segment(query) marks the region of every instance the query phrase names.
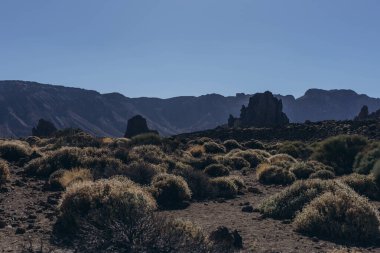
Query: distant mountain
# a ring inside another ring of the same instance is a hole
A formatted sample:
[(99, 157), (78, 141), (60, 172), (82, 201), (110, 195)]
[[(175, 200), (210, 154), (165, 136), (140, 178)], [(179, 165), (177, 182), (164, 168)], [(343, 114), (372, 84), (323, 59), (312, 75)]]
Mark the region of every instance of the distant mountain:
[[(168, 135), (209, 129), (226, 123), (229, 115), (238, 116), (242, 105), (247, 105), (250, 96), (243, 93), (227, 97), (216, 94), (210, 94), (197, 97), (191, 96), (183, 96), (166, 99), (152, 98), (129, 98), (117, 93), (101, 94), (95, 91), (22, 81), (0, 81), (0, 137), (12, 137), (27, 136), (31, 134), (31, 129), (41, 117), (54, 123), (58, 128), (73, 127), (78, 127), (93, 134), (101, 136), (123, 136), (125, 131), (128, 119), (137, 114), (141, 114), (147, 119), (149, 128), (158, 130), (162, 135)], [(296, 99), (292, 96), (275, 95), (283, 101), (283, 107), (291, 122), (303, 122), (307, 120), (316, 121), (332, 119), (338, 120), (351, 119), (357, 115), (363, 105), (368, 105), (370, 113), (380, 108), (380, 99), (372, 98), (365, 95), (360, 95), (350, 90), (333, 90), (329, 91), (314, 89), (306, 91), (304, 96)]]

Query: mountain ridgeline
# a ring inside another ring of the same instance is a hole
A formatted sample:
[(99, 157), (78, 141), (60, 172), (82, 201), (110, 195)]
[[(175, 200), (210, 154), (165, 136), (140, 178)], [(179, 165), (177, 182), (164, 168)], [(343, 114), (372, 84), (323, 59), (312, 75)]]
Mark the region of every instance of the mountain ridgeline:
[[(101, 94), (95, 91), (22, 81), (0, 81), (0, 137), (17, 137), (31, 135), (31, 131), (40, 118), (50, 121), (58, 128), (74, 127), (79, 128), (98, 136), (123, 136), (129, 119), (138, 114), (146, 118), (149, 128), (157, 130), (163, 135), (169, 135), (204, 130), (226, 124), (229, 115), (238, 116), (243, 105), (247, 105), (252, 95), (240, 93), (235, 96), (224, 96), (216, 94), (210, 94), (197, 97), (191, 96), (183, 96), (165, 99), (143, 97), (139, 98), (129, 98), (117, 93)], [(340, 120), (353, 119), (360, 111), (363, 105), (367, 105), (370, 113), (380, 108), (380, 99), (358, 94), (350, 90), (330, 90), (310, 89), (301, 97), (296, 99), (292, 96), (274, 95), (282, 100), (283, 110), (291, 122), (296, 122), (330, 120)]]

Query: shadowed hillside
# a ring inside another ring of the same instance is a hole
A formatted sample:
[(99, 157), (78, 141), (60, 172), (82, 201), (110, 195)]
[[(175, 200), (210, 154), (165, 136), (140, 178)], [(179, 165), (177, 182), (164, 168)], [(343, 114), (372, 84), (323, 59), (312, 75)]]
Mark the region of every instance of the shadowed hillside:
[[(129, 98), (117, 93), (101, 94), (95, 91), (42, 84), (33, 82), (15, 81), (0, 81), (0, 136), (4, 137), (27, 136), (31, 134), (31, 129), (41, 117), (50, 121), (59, 128), (76, 127), (99, 136), (120, 136), (124, 134), (128, 119), (137, 114), (144, 116), (147, 120), (149, 128), (158, 130), (162, 135), (169, 135), (210, 129), (226, 123), (229, 115), (238, 116), (242, 105), (247, 105), (250, 95), (242, 94), (227, 97), (215, 94), (211, 94), (197, 97), (191, 96), (183, 96), (166, 99), (152, 98)], [(296, 99), (292, 96), (284, 96), (276, 95), (276, 97), (282, 99), (284, 111), (292, 122), (303, 122), (307, 120), (315, 121), (332, 119), (341, 120), (354, 118), (358, 113), (363, 105), (368, 105), (370, 112), (380, 108), (380, 99), (371, 98), (365, 95), (359, 95), (352, 91), (344, 90), (336, 90), (328, 91), (312, 89), (306, 92), (304, 96)]]

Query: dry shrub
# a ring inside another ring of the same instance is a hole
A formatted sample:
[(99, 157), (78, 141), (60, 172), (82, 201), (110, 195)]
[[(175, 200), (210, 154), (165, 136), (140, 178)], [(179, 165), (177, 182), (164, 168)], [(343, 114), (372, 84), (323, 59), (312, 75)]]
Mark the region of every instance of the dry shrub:
[(295, 218), (294, 223), (297, 231), (311, 236), (315, 236), (335, 241), (340, 240), (352, 243), (372, 243), (377, 240), (379, 234), (379, 226), (380, 224), (378, 214), (374, 207), (364, 198), (354, 193), (341, 189), (331, 192), (327, 192), (311, 201)]
[(97, 156), (95, 157), (88, 157), (82, 160), (81, 162), (82, 166), (90, 169), (95, 179), (106, 178), (113, 177), (111, 176), (124, 174), (126, 170), (126, 165), (122, 163), (122, 161), (121, 160), (106, 156)]
[(248, 169), (250, 168), (250, 163), (246, 160), (244, 158), (235, 156), (226, 155), (224, 156), (223, 156), (218, 159), (220, 163), (235, 170), (241, 170), (245, 168)]
[(166, 168), (160, 165), (153, 164), (149, 163), (140, 160), (138, 161), (134, 161), (126, 166), (123, 175), (129, 178), (133, 181), (140, 184), (146, 185), (150, 184), (154, 176), (155, 176), (160, 173), (164, 173), (166, 172)]
[(215, 177), (228, 176), (230, 173), (230, 169), (227, 167), (221, 164), (211, 164), (205, 168), (204, 173), (211, 177)]
[(305, 179), (309, 178), (310, 175), (315, 172), (314, 168), (308, 164), (304, 162), (298, 162), (300, 163), (296, 163), (291, 166), (290, 171), (291, 172), (298, 178), (296, 179)]
[(7, 162), (1, 159), (0, 160), (0, 185), (1, 185), (5, 183), (9, 180), (10, 176), (10, 174), (9, 167)]
[(208, 166), (212, 164), (219, 164), (219, 162), (216, 158), (209, 155), (199, 158), (189, 157), (183, 157), (182, 160), (184, 163), (188, 164), (192, 167), (198, 170), (203, 170)]
[(144, 133), (135, 136), (131, 138), (130, 144), (131, 146), (146, 145), (160, 145), (162, 144), (162, 140), (160, 136), (156, 133)]
[(31, 175), (35, 175), (41, 177), (49, 177), (51, 173), (59, 169), (71, 169), (77, 167), (82, 167), (82, 160), (85, 155), (85, 151), (79, 148), (62, 148), (55, 151), (48, 152), (42, 157), (35, 159), (31, 161), (25, 166), (25, 170), (27, 174)]
[(380, 143), (376, 141), (376, 143), (369, 145), (355, 157), (355, 161), (353, 167), (355, 172), (356, 172), (360, 174), (369, 174), (373, 168), (376, 162), (380, 160)]
[(306, 144), (302, 142), (298, 141), (286, 141), (282, 143), (281, 143), (277, 151), (280, 154), (287, 154), (295, 158), (303, 159), (307, 159), (311, 154), (312, 153), (312, 149)]
[(256, 150), (247, 150), (243, 151), (239, 150), (232, 150), (228, 155), (228, 157), (239, 157), (244, 159), (249, 162), (251, 168), (255, 168), (261, 163), (265, 161), (266, 161), (266, 159), (264, 155)]
[(55, 148), (68, 147), (97, 147), (97, 148), (101, 146), (101, 140), (79, 129), (75, 129), (67, 128), (69, 129), (64, 129), (59, 131), (55, 134), (56, 138), (51, 138), (54, 142), (53, 144)]
[(243, 145), (245, 148), (252, 149), (261, 149), (261, 150), (265, 149), (265, 145), (261, 142), (257, 140), (249, 140), (251, 141), (244, 142)]
[(380, 161), (377, 161), (374, 166), (372, 170), (372, 174), (375, 180), (375, 181), (380, 188)]
[(287, 185), (293, 183), (296, 179), (295, 175), (291, 172), (281, 167), (276, 166), (268, 164), (261, 164), (258, 168), (256, 172), (257, 179), (263, 184), (270, 184)]
[(314, 171), (325, 170), (326, 170), (330, 171), (334, 173), (334, 169), (330, 166), (324, 164), (320, 162), (314, 160), (310, 160), (306, 162), (306, 164), (314, 169)]
[(326, 253), (361, 253), (363, 252), (356, 249), (348, 248), (339, 247), (341, 248), (335, 248), (331, 250), (330, 250)]
[(203, 200), (212, 197), (212, 187), (208, 176), (206, 176), (204, 172), (198, 170), (194, 170), (191, 166), (182, 166), (181, 169), (178, 165), (172, 172), (173, 174), (178, 175), (184, 178), (188, 185), (192, 193), (192, 198), (198, 200)]
[(238, 191), (239, 192), (243, 191), (246, 187), (246, 185), (242, 177), (236, 175), (232, 175), (232, 176), (225, 177), (228, 179), (232, 180), (232, 181), (236, 187)]
[(131, 181), (121, 177), (106, 180), (102, 179), (94, 182), (87, 181), (74, 184), (67, 188), (58, 207), (61, 213), (58, 222), (58, 227), (60, 231), (67, 234), (72, 233), (74, 234), (80, 230), (81, 223), (89, 221), (99, 227), (106, 226), (111, 220), (118, 220), (130, 228), (134, 227), (139, 220), (156, 208), (156, 203), (149, 193), (137, 186)]
[(82, 182), (87, 181), (92, 181), (93, 177), (90, 170), (89, 169), (81, 168), (75, 168), (71, 170), (58, 170), (51, 174), (48, 183), (52, 190), (63, 190), (65, 189), (74, 183)]
[(26, 142), (31, 146), (35, 146), (39, 144), (41, 141), (41, 139), (39, 137), (35, 136), (30, 136), (26, 138), (25, 141)]
[(224, 153), (226, 152), (226, 150), (224, 146), (217, 143), (213, 141), (209, 141), (211, 142), (205, 142), (203, 145), (205, 152), (209, 154)]
[[(302, 181), (304, 180), (297, 181), (292, 185), (288, 187), (282, 191), (268, 198), (262, 202), (259, 208), (261, 213), (266, 216), (277, 219), (288, 219), (293, 218), (298, 211), (302, 210), (303, 207), (315, 198), (324, 193), (330, 191), (334, 191), (338, 189), (344, 188), (350, 190), (348, 187), (340, 183), (335, 182), (331, 180), (321, 180), (315, 179)], [(351, 189), (351, 192), (355, 193)]]
[(215, 178), (210, 180), (213, 189), (213, 193), (215, 197), (231, 199), (229, 198), (235, 198), (238, 192), (238, 187), (237, 187), (232, 179), (228, 177), (218, 177), (220, 178)]
[(107, 252), (154, 252), (161, 253), (194, 252), (216, 252), (213, 246), (200, 228), (189, 221), (177, 220), (168, 220), (160, 216), (154, 214), (150, 214), (141, 218), (132, 228), (118, 220), (114, 220), (105, 228), (100, 228), (91, 224), (87, 226), (79, 241), (77, 240), (75, 249), (79, 252), (103, 252), (105, 248)]
[(203, 146), (199, 145), (194, 145), (196, 146), (191, 146), (188, 150), (188, 151), (192, 156), (197, 158), (202, 157), (205, 152), (205, 150)]
[(184, 206), (185, 202), (190, 200), (192, 194), (186, 182), (182, 177), (169, 174), (159, 174), (153, 178), (151, 186), (151, 190), (152, 194), (155, 198), (159, 206), (164, 209), (171, 209), (180, 208)]
[(291, 165), (298, 162), (297, 161), (297, 160), (291, 156), (287, 154), (278, 154), (271, 156), (268, 160), (272, 165), (276, 165), (281, 166), (283, 164), (287, 164)]
[(354, 161), (356, 156), (368, 143), (367, 139), (361, 136), (351, 135), (341, 135), (339, 136), (331, 137), (319, 143), (315, 149), (312, 158), (334, 168), (335, 174), (339, 175), (348, 174), (352, 173)]
[(378, 185), (376, 184), (375, 179), (372, 175), (362, 175), (354, 173), (353, 174), (345, 176), (339, 179), (340, 181), (344, 183), (350, 187), (356, 192), (361, 195), (363, 195), (367, 197), (372, 200), (379, 200), (380, 198), (380, 189)]
[(111, 149), (124, 148), (129, 148), (131, 146), (130, 143), (131, 140), (127, 138), (117, 138), (113, 139), (112, 143), (109, 144), (109, 146)]
[(326, 170), (322, 169), (324, 170), (319, 170), (313, 173), (309, 176), (309, 179), (320, 179), (325, 180), (334, 179), (335, 177), (335, 176), (334, 172), (333, 172), (329, 170)]
[(227, 140), (223, 142), (223, 144), (227, 151), (229, 151), (235, 149), (243, 149), (243, 148), (236, 140), (232, 139), (228, 140)]
[(149, 163), (156, 164), (160, 164), (166, 162), (167, 158), (167, 156), (162, 150), (160, 147), (152, 145), (140, 145), (142, 146), (137, 146), (132, 148), (129, 153), (129, 158), (131, 161), (142, 160)]
[(27, 143), (23, 143), (18, 141), (8, 141), (4, 142), (0, 142), (0, 157), (9, 162), (18, 162), (22, 160), (26, 159), (30, 156), (31, 152), (30, 148)]

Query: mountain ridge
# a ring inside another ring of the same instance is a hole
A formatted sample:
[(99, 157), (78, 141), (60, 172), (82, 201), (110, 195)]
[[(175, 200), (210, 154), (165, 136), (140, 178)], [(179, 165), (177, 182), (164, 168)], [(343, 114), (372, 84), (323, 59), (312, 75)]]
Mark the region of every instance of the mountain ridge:
[[(158, 130), (163, 136), (209, 129), (226, 123), (229, 115), (239, 116), (241, 106), (248, 104), (250, 94), (238, 93), (234, 96), (225, 96), (215, 93), (198, 96), (181, 96), (169, 98), (161, 98), (147, 97), (131, 98), (117, 92), (101, 94), (97, 91), (74, 87), (67, 87), (59, 85), (41, 84), (36, 82), (7, 80), (9, 81), (0, 81), (0, 137), (18, 137), (30, 135), (32, 127), (36, 125), (38, 119), (43, 118), (53, 122), (58, 128), (73, 127), (78, 127), (95, 135), (102, 136), (122, 136), (125, 131), (128, 119), (139, 113), (146, 118), (150, 128)], [(302, 122), (306, 120), (317, 121), (334, 119), (339, 120), (352, 119), (357, 115), (363, 105), (368, 105), (370, 112), (380, 109), (380, 99), (370, 97), (364, 94), (358, 94), (351, 90), (324, 90), (315, 88), (307, 90), (303, 96), (296, 98), (291, 95), (274, 95), (282, 100), (284, 111), (288, 116), (291, 122)]]

